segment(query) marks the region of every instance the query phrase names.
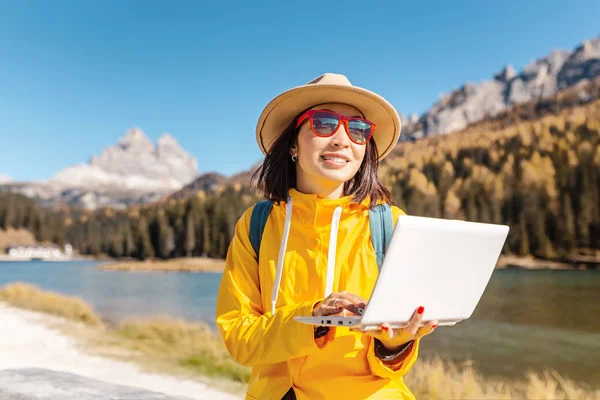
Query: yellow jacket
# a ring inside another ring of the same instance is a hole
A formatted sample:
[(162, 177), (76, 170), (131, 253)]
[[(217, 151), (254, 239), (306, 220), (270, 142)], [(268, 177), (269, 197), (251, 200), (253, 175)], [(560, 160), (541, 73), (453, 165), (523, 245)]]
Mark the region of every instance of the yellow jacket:
[[(295, 316), (311, 316), (314, 305), (329, 292), (349, 291), (368, 300), (378, 275), (375, 253), (371, 243), (368, 208), (369, 200), (357, 205), (349, 196), (336, 200), (328, 200), (291, 190), (289, 203), (274, 205), (265, 228), (258, 262), (249, 238), (250, 219), (252, 207), (245, 212), (236, 225), (235, 234), (229, 249), (217, 301), (216, 322), (229, 352), (238, 363), (253, 367), (246, 399), (281, 399), (292, 386), (298, 399), (414, 399), (413, 395), (403, 382), (403, 378), (417, 359), (419, 340), (415, 341), (413, 348), (398, 370), (392, 370), (374, 355), (374, 340), (368, 335), (351, 331), (344, 327), (331, 328), (327, 336), (314, 340), (314, 326), (294, 321)], [(286, 209), (292, 210), (287, 241), (285, 235)], [(394, 223), (403, 212), (398, 207), (392, 207)], [(336, 246), (335, 252), (329, 257), (330, 239)], [(282, 263), (277, 263), (282, 245), (284, 249)], [(337, 236), (334, 228), (338, 223)]]

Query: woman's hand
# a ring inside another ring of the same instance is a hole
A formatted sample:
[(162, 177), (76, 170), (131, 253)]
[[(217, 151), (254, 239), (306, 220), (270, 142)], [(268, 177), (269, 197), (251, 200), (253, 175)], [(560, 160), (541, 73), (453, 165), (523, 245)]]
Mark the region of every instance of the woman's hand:
[(420, 307), (414, 311), (406, 326), (396, 329), (391, 329), (388, 323), (383, 323), (380, 330), (368, 330), (363, 333), (380, 340), (385, 347), (390, 350), (398, 349), (410, 341), (420, 338), (429, 334), (436, 328), (439, 322), (436, 320), (431, 321), (420, 327), (424, 312), (424, 307)]
[(332, 293), (322, 301), (316, 304), (313, 310), (313, 316), (325, 316), (339, 314), (346, 310), (355, 315), (362, 315), (363, 311), (366, 306), (365, 300), (358, 296), (344, 291), (345, 292)]

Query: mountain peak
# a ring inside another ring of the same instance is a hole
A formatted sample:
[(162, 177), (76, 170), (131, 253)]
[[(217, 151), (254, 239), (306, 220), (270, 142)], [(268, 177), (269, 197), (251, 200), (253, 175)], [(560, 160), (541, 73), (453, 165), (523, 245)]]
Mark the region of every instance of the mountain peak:
[(595, 59), (600, 58), (600, 38), (593, 41), (586, 40), (575, 50), (574, 55), (579, 60), (583, 61), (591, 59)]
[(585, 41), (577, 48), (570, 50), (554, 50), (544, 57), (535, 59), (524, 67), (518, 74), (511, 65), (507, 65), (490, 79), (475, 84), (467, 83), (450, 93), (445, 95), (420, 117), (418, 122), (410, 124), (403, 129), (406, 133), (405, 138), (418, 133), (424, 136), (433, 136), (459, 130), (486, 117), (492, 117), (516, 104), (544, 98), (554, 95), (559, 91), (600, 76), (600, 37)]
[(82, 188), (90, 190), (126, 190), (146, 193), (167, 192), (179, 189), (196, 178), (197, 174), (197, 160), (184, 150), (171, 135), (166, 134), (161, 137), (156, 148), (143, 131), (139, 128), (133, 128), (126, 131), (125, 135), (113, 146), (106, 147), (99, 156), (93, 156), (89, 163), (72, 166), (60, 171), (51, 178), (51, 182), (66, 188)]
[(7, 175), (1, 174), (0, 175), (0, 184), (4, 184), (9, 183), (13, 181), (11, 177)]
[(518, 75), (517, 74), (514, 68), (510, 63), (503, 68), (504, 69), (493, 77), (497, 80), (499, 80), (504, 82), (508, 82)]
[(159, 148), (163, 146), (180, 147), (179, 143), (178, 142), (173, 136), (168, 133), (164, 133), (159, 139), (157, 143), (157, 147)]
[(136, 127), (131, 129), (127, 130), (123, 138), (120, 139), (117, 144), (122, 150), (126, 151), (131, 148), (147, 151), (153, 151), (154, 147), (151, 141), (141, 129)]

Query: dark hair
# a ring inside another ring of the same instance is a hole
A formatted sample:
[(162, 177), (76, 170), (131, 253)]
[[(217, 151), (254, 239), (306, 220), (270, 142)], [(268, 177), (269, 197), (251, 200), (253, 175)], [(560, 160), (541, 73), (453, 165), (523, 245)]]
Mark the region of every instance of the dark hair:
[[(291, 121), (275, 141), (267, 153), (264, 160), (252, 176), (252, 182), (256, 181), (257, 189), (268, 199), (277, 203), (286, 201), (289, 189), (296, 188), (296, 165), (291, 159), (289, 151), (292, 145), (296, 143), (299, 131), (296, 127), (297, 121), (302, 113)], [(344, 184), (344, 196), (352, 195), (354, 201), (360, 203), (369, 196), (372, 208), (382, 199), (389, 204), (393, 204), (390, 193), (381, 182), (377, 174), (378, 164), (378, 153), (375, 141), (371, 139), (367, 142), (365, 155), (362, 163), (355, 176)]]

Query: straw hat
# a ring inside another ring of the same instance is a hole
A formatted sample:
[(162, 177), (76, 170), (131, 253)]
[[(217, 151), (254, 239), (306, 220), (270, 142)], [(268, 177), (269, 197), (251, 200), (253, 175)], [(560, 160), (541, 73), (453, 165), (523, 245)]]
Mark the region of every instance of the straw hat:
[(303, 85), (290, 89), (278, 95), (266, 106), (259, 118), (256, 130), (256, 138), (262, 153), (266, 154), (270, 146), (296, 116), (303, 111), (320, 104), (329, 103), (342, 103), (350, 105), (361, 111), (365, 118), (375, 123), (377, 127), (372, 138), (376, 143), (380, 160), (389, 154), (399, 139), (401, 128), (399, 115), (392, 105), (381, 96), (368, 90), (352, 85), (346, 76), (340, 74), (326, 73)]

